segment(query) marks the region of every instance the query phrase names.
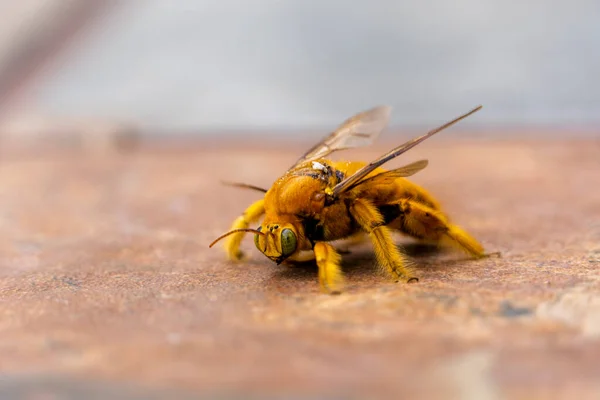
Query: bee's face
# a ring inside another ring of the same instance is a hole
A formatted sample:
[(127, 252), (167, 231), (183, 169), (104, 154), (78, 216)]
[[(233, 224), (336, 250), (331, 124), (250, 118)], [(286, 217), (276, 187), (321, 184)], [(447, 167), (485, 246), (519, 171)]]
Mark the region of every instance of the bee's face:
[(298, 244), (296, 231), (292, 225), (283, 225), (274, 223), (259, 226), (258, 231), (262, 232), (266, 235), (255, 234), (255, 244), (258, 249), (269, 258), (278, 264), (279, 264), (295, 252)]

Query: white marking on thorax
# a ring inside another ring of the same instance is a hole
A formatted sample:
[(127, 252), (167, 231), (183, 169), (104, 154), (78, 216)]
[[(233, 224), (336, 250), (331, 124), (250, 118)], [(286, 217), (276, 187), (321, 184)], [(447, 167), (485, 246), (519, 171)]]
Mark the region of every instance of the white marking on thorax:
[(326, 171), (327, 167), (324, 165), (316, 161), (313, 161), (312, 164), (312, 168), (316, 170), (325, 171)]

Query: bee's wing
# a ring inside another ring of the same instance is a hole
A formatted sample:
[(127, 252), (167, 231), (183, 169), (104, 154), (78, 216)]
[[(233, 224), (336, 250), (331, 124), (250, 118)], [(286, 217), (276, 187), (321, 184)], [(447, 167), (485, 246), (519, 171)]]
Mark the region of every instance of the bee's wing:
[(423, 141), (446, 128), (480, 110), (483, 106), (478, 106), (472, 110), (439, 127), (434, 129), (419, 137), (411, 140), (393, 149), (376, 160), (362, 168), (352, 175), (348, 177), (333, 188), (331, 196), (335, 198), (346, 191), (353, 187), (371, 172), (380, 166), (412, 148)]
[(420, 160), (396, 169), (391, 170), (387, 171), (368, 177), (356, 182), (350, 187), (346, 190), (349, 190), (363, 184), (367, 183), (382, 184), (386, 184), (390, 183), (396, 179), (402, 177), (406, 177), (411, 176), (425, 168), (428, 164), (428, 160)]
[(295, 166), (303, 162), (314, 160), (325, 156), (335, 151), (345, 149), (360, 147), (370, 145), (379, 135), (388, 124), (391, 110), (390, 106), (379, 106), (356, 114), (345, 121), (336, 129), (330, 134), (310, 149), (296, 161)]

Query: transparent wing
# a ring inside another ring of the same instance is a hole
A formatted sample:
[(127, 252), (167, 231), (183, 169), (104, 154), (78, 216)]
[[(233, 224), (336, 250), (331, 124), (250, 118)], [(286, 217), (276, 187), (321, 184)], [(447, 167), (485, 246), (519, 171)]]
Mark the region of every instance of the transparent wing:
[(354, 174), (348, 177), (333, 188), (330, 198), (334, 199), (351, 188), (353, 187), (375, 169), (387, 162), (393, 159), (417, 145), (428, 138), (480, 110), (483, 107), (480, 105), (472, 110), (448, 122), (441, 126), (436, 128), (421, 136), (411, 140), (393, 149), (379, 158), (359, 170)]
[(425, 168), (428, 164), (428, 160), (421, 160), (415, 162), (396, 169), (391, 170), (380, 173), (370, 177), (365, 178), (357, 182), (347, 189), (348, 190), (367, 183), (378, 184), (387, 184), (392, 182), (396, 179), (402, 177), (406, 177), (411, 176)]
[(367, 146), (373, 143), (387, 125), (389, 121), (391, 110), (390, 106), (378, 106), (354, 115), (342, 123), (338, 128), (310, 149), (296, 161), (295, 166), (303, 162), (309, 161), (324, 157), (333, 152), (339, 150)]

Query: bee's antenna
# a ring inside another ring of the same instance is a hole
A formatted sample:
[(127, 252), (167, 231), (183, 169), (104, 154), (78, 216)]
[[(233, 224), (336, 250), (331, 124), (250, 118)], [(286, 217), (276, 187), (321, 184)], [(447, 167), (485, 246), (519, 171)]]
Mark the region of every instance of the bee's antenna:
[(224, 238), (234, 233), (241, 232), (252, 232), (261, 235), (265, 236), (265, 233), (262, 232), (255, 229), (245, 228), (241, 228), (239, 229), (235, 229), (228, 232), (222, 235), (213, 241), (209, 246), (209, 248), (210, 248), (219, 241)]
[(254, 185), (236, 182), (222, 181), (221, 182), (221, 183), (227, 186), (229, 186), (243, 188), (249, 189), (265, 193), (267, 192), (267, 190), (263, 188)]

